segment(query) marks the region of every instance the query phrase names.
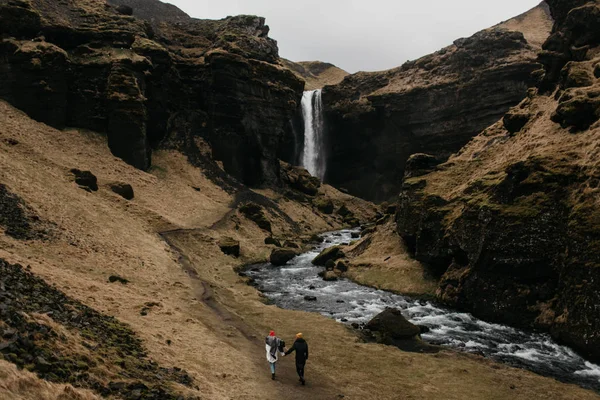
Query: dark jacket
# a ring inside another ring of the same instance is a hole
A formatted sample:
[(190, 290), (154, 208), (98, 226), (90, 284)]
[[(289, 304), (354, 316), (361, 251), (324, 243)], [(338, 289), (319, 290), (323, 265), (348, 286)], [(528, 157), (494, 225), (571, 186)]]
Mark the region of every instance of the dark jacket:
[(296, 363), (300, 364), (304, 364), (308, 358), (308, 346), (306, 341), (302, 338), (297, 338), (292, 347), (284, 354), (288, 355), (296, 350)]

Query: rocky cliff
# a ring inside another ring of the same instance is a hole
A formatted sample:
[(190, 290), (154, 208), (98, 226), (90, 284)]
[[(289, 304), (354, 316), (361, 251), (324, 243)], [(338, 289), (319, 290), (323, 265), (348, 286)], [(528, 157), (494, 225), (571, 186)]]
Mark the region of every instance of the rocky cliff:
[[(353, 74), (347, 77), (338, 85), (325, 87), (323, 97), (326, 110), (328, 169), (326, 180), (332, 184), (347, 189), (353, 194), (377, 201), (387, 200), (399, 192), (406, 161), (411, 154), (426, 151), (442, 161), (459, 149), (484, 128), (498, 120), (512, 106), (516, 105), (525, 97), (528, 87), (536, 82), (537, 75), (531, 73), (541, 68), (536, 59), (541, 35), (545, 39), (549, 33), (550, 17), (544, 3), (527, 14), (493, 28), (480, 32), (469, 38), (457, 40), (453, 45), (415, 61), (411, 61), (398, 68), (382, 72)], [(529, 27), (526, 35), (522, 32), (534, 19), (542, 30), (530, 35)]]
[(481, 317), (522, 327), (547, 330), (556, 338), (574, 347), (590, 358), (600, 359), (600, 202), (598, 158), (600, 133), (600, 2), (549, 0), (549, 4), (556, 23), (539, 57), (545, 69), (537, 88), (530, 89), (528, 97), (506, 114), (501, 121), (484, 130), (456, 155), (437, 167), (426, 154), (413, 155), (409, 161), (397, 216), (397, 227), (417, 259), (430, 264), (441, 276), (438, 297), (446, 302), (472, 312)]
[(282, 59), (283, 65), (292, 71), (297, 76), (306, 82), (305, 90), (311, 90), (320, 89), (327, 85), (334, 85), (340, 83), (349, 73), (332, 64), (318, 61), (295, 62), (284, 59)]
[[(38, 120), (60, 128), (66, 126), (85, 128), (105, 133), (112, 153), (142, 170), (151, 166), (151, 150), (157, 147), (177, 147), (198, 160), (217, 168), (210, 158), (221, 162), (224, 170), (245, 184), (256, 185), (279, 182), (279, 158), (289, 159), (289, 143), (295, 142), (290, 120), (298, 106), (304, 83), (280, 65), (276, 42), (268, 37), (269, 29), (263, 18), (252, 16), (231, 17), (218, 21), (192, 19), (176, 8), (157, 1), (114, 0), (109, 2), (86, 0), (68, 0), (57, 2), (38, 0), (0, 0), (0, 96)], [(210, 150), (202, 152), (207, 142)]]

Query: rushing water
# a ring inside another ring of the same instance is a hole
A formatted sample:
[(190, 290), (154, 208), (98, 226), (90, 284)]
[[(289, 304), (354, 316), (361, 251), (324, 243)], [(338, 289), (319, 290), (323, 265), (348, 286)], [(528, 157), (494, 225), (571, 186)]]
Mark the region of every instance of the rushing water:
[(323, 180), (325, 173), (325, 163), (323, 151), (323, 122), (322, 105), (321, 90), (304, 91), (301, 104), (304, 123), (304, 146), (302, 156), (302, 166), (306, 168), (311, 174)]
[[(429, 343), (450, 347), (463, 351), (477, 353), (498, 361), (529, 370), (600, 392), (600, 366), (588, 362), (566, 346), (557, 345), (547, 334), (526, 332), (506, 326), (484, 322), (469, 314), (445, 308), (427, 301), (417, 300), (383, 291), (369, 288), (344, 279), (328, 283), (317, 275), (324, 268), (311, 265), (312, 259), (326, 247), (351, 241), (351, 234), (358, 230), (344, 230), (323, 235), (325, 242), (313, 250), (297, 257), (283, 267), (275, 267), (269, 264), (262, 264), (249, 267), (246, 274), (254, 279), (259, 289), (278, 306), (283, 308), (317, 312), (345, 323), (365, 323), (387, 307), (398, 307), (412, 323), (429, 327), (431, 331), (421, 336)], [(317, 301), (305, 301), (304, 296), (315, 296)]]

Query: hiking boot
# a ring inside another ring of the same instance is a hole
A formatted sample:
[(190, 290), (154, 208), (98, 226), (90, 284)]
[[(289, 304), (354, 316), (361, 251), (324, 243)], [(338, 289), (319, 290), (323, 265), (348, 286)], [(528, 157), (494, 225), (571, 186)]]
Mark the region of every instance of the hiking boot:
[(305, 380), (303, 379), (301, 379), (301, 383), (304, 387), (305, 383)]
[(275, 375), (273, 372), (272, 376), (272, 380), (275, 380)]

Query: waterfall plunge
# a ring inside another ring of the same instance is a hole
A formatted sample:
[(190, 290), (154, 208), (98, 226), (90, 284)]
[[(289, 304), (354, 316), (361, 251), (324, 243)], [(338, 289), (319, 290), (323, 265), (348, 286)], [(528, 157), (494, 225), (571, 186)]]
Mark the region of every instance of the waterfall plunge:
[(308, 170), (313, 176), (317, 177), (323, 181), (325, 174), (325, 163), (323, 151), (323, 125), (322, 105), (321, 90), (305, 91), (302, 98), (302, 111), (304, 123), (304, 146), (302, 156), (302, 166)]

